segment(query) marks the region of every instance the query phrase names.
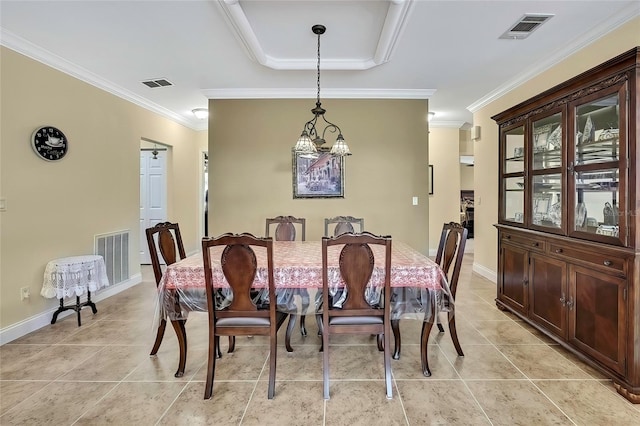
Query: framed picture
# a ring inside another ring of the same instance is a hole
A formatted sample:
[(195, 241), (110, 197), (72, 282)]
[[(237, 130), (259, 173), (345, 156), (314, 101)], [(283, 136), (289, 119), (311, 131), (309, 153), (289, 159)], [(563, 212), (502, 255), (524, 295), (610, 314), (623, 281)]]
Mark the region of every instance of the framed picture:
[(310, 157), (292, 151), (293, 198), (344, 198), (344, 166), (343, 157), (335, 156), (330, 155), (328, 148), (318, 148), (318, 156)]
[(546, 151), (548, 148), (548, 137), (552, 129), (552, 124), (547, 124), (540, 126), (534, 126), (533, 135), (534, 142), (533, 147), (534, 153), (539, 152)]
[(428, 185), (429, 195), (433, 195), (434, 193), (434, 184), (433, 169), (433, 165), (429, 165), (429, 180)]

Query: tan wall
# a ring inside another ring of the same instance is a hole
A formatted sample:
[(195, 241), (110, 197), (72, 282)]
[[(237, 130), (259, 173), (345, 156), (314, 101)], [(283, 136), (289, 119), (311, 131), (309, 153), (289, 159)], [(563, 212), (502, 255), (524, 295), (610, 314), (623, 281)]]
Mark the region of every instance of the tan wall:
[[(460, 164), (460, 186), (461, 190), (474, 190), (474, 167), (471, 167), (465, 164)], [(459, 134), (460, 140), (459, 144), (460, 148), (460, 155), (470, 156), (474, 156), (474, 143), (471, 139), (471, 134), (470, 130), (460, 129)]]
[(429, 230), (431, 255), (436, 253), (443, 224), (450, 222), (460, 222), (460, 189), (459, 144), (460, 133), (458, 128), (437, 128), (431, 127), (429, 137), (429, 156), (430, 162), (434, 167), (434, 194), (429, 196), (430, 200), (429, 211)]
[[(94, 235), (126, 229), (131, 230), (130, 255), (131, 275), (139, 274), (139, 151), (141, 138), (146, 138), (172, 146), (171, 184), (168, 196), (169, 219), (179, 221), (189, 250), (197, 249), (200, 236), (197, 219), (200, 167), (200, 151), (206, 147), (207, 132), (194, 131), (3, 47), (1, 65), (0, 149), (0, 197), (7, 200), (7, 210), (1, 213), (0, 330), (55, 308), (59, 302), (55, 299), (45, 299), (39, 295), (46, 263), (51, 259), (93, 252)], [(30, 145), (30, 137), (36, 127), (47, 124), (55, 126), (64, 131), (69, 141), (69, 150), (65, 158), (57, 162), (48, 162), (36, 157)], [(21, 302), (19, 289), (25, 286), (31, 287), (31, 298)]]
[(497, 221), (498, 187), (498, 127), (491, 117), (527, 99), (636, 46), (640, 45), (640, 17), (632, 20), (583, 49), (570, 56), (559, 64), (546, 71), (474, 113), (474, 125), (482, 126), (481, 139), (475, 142), (475, 236), (476, 247), (473, 265), (496, 272), (497, 268), (497, 232), (493, 226)]
[[(365, 229), (377, 234), (389, 234), (394, 238), (408, 243), (423, 253), (427, 253), (429, 244), (427, 170), (427, 100), (328, 100), (323, 103), (327, 118), (340, 126), (353, 154), (345, 160), (345, 199), (292, 199), (292, 162), (291, 149), (299, 136), (304, 122), (311, 118), (312, 100), (288, 100), (210, 100), (209, 146), (210, 236), (226, 232), (251, 232), (257, 235), (264, 235), (265, 218), (280, 215), (292, 215), (307, 218), (307, 239), (319, 239), (323, 233), (323, 219), (330, 216), (349, 215), (365, 218)], [(412, 196), (419, 196), (419, 206), (412, 206)], [(328, 144), (335, 140), (335, 134), (327, 138)]]

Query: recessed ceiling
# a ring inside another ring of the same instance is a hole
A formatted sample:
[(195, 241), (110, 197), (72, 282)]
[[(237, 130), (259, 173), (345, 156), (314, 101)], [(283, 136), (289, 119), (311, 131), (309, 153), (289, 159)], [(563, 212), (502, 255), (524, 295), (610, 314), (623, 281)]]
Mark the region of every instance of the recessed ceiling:
[[(315, 97), (316, 36), (310, 31), (312, 24), (324, 24), (328, 31), (321, 37), (322, 77), (322, 97), (402, 98), (429, 99), (430, 110), (438, 113), (430, 127), (459, 127), (472, 122), (472, 112), (640, 14), (640, 4), (637, 0), (549, 1), (445, 1), (375, 0), (351, 1), (237, 1), (67, 1), (1, 1), (0, 44), (192, 128), (203, 129), (207, 125), (194, 117), (191, 110), (208, 106), (208, 98)], [(498, 37), (525, 14), (550, 14), (554, 17), (534, 31), (526, 40), (505, 40)], [(166, 78), (174, 86), (151, 89), (140, 82)], [(246, 19), (244, 32), (239, 28), (238, 19)]]

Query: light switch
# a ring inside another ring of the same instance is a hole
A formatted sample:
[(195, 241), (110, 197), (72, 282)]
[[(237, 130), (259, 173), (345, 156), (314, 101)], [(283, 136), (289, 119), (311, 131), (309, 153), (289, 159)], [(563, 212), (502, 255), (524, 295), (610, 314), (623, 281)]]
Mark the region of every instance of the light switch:
[(0, 211), (6, 211), (6, 199), (2, 198), (0, 200)]
[(415, 206), (418, 205), (418, 197), (416, 196), (414, 196), (412, 200), (412, 204)]

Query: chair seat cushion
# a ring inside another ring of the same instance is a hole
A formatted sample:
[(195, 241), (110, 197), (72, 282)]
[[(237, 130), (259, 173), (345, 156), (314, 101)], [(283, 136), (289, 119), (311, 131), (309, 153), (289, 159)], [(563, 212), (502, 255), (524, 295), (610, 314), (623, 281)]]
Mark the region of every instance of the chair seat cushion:
[[(221, 318), (216, 321), (216, 326), (229, 327), (244, 327), (248, 326), (257, 327), (269, 327), (270, 323), (268, 317), (230, 317), (228, 318)], [(276, 323), (280, 324), (286, 319), (287, 315), (286, 313), (276, 312)]]
[(261, 327), (269, 327), (270, 323), (269, 318), (263, 317), (232, 317), (228, 318), (221, 318), (216, 321), (216, 326), (227, 327), (244, 327), (248, 326)]
[(383, 318), (378, 316), (338, 316), (336, 317), (331, 317), (329, 321), (329, 325), (351, 325), (374, 324), (383, 324)]

